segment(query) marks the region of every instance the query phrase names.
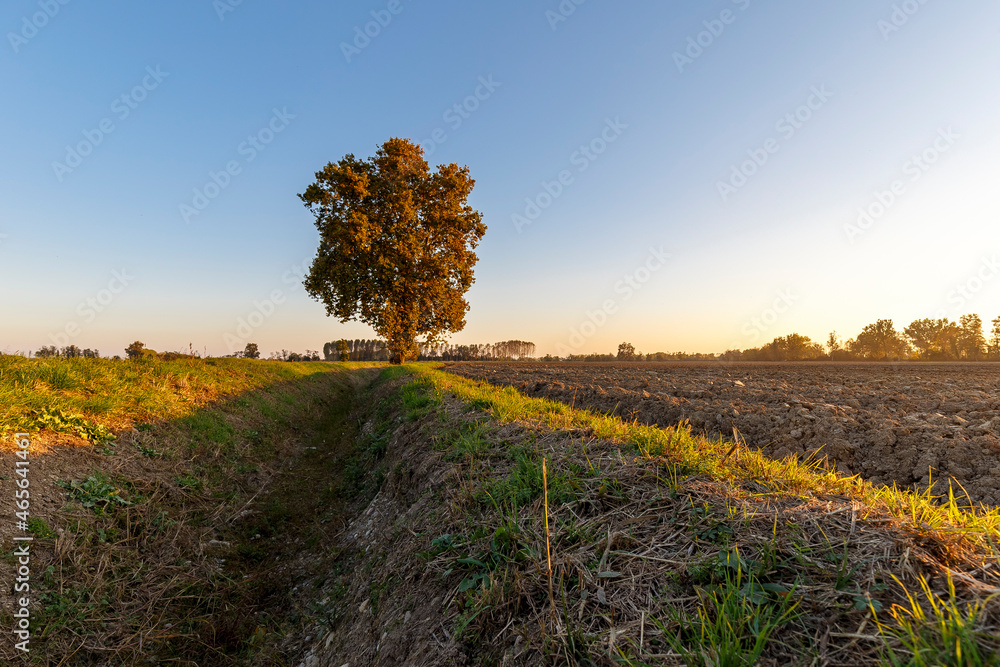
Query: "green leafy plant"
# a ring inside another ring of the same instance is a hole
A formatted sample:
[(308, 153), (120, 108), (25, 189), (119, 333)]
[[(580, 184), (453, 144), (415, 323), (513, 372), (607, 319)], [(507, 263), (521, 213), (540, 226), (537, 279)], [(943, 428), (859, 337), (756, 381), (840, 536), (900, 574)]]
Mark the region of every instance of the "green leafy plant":
[[(463, 592), (487, 587), (492, 578), (493, 574), (509, 564), (532, 559), (536, 555), (529, 547), (521, 542), (521, 536), (515, 523), (508, 522), (494, 530), (488, 545), (481, 550), (478, 557), (467, 555), (457, 556), (453, 561), (453, 566), (445, 572), (446, 576), (456, 569), (460, 570), (466, 575), (460, 583), (458, 591)], [(457, 551), (463, 541), (462, 537), (445, 534), (431, 541), (434, 548), (430, 553), (434, 555), (451, 551)]]
[(56, 482), (62, 487), (68, 490), (71, 498), (78, 501), (86, 508), (92, 509), (96, 514), (101, 515), (117, 506), (127, 506), (133, 504), (121, 496), (119, 489), (108, 481), (102, 474), (98, 473), (81, 482), (75, 481), (68, 482), (62, 481)]
[(734, 532), (732, 528), (715, 517), (709, 507), (705, 506), (692, 508), (691, 513), (692, 518), (695, 525), (695, 534), (697, 538), (717, 544), (723, 545), (728, 544), (731, 539)]
[(74, 434), (84, 439), (100, 444), (110, 443), (116, 438), (105, 426), (88, 421), (81, 414), (70, 414), (60, 410), (54, 410), (47, 407), (32, 413), (34, 427), (40, 430), (48, 430), (53, 432)]
[(456, 548), (458, 544), (462, 542), (462, 537), (446, 533), (434, 538), (431, 543), (434, 549), (431, 553), (434, 555)]
[(181, 488), (200, 489), (203, 482), (191, 474), (186, 475), (174, 478), (176, 482)]
[(147, 447), (137, 443), (135, 446), (145, 457), (150, 458), (160, 458), (164, 456), (163, 452), (158, 451), (155, 448)]

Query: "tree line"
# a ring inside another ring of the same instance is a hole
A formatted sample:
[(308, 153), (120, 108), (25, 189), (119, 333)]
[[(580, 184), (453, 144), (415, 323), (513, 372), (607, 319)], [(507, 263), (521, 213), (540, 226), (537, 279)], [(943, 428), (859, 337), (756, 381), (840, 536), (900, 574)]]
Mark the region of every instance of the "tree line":
[[(746, 361), (874, 360), (953, 361), (1000, 361), (1000, 316), (994, 319), (987, 337), (981, 316), (967, 313), (955, 321), (944, 318), (919, 318), (898, 331), (892, 319), (880, 319), (866, 326), (853, 338), (843, 341), (835, 331), (830, 333), (825, 344), (812, 341), (808, 336), (792, 333), (755, 348), (727, 350), (721, 354), (676, 352), (643, 354), (626, 341), (619, 345), (617, 354), (576, 354), (565, 357), (545, 356), (539, 361), (600, 362), (629, 361), (703, 361), (707, 360)], [(414, 356), (419, 361), (505, 361), (535, 359), (536, 346), (532, 342), (512, 340), (488, 344), (453, 345), (449, 344), (417, 344)], [(342, 339), (324, 344), (322, 359), (328, 361), (391, 361), (393, 353), (385, 340), (352, 340)], [(176, 352), (157, 353), (136, 340), (124, 350), (128, 359), (156, 358), (167, 360), (202, 357), (190, 344), (188, 353)], [(44, 346), (35, 351), (35, 358), (100, 358), (99, 351), (70, 345), (65, 347)], [(269, 359), (284, 361), (321, 361), (320, 352), (311, 350), (301, 353), (282, 350), (269, 355)], [(258, 360), (261, 356), (257, 345), (249, 342), (244, 350), (228, 356)]]
[[(161, 352), (148, 348), (140, 341), (135, 341), (125, 348), (125, 358), (130, 360), (155, 359), (166, 361), (172, 361), (180, 359), (202, 359), (202, 354), (190, 345), (187, 353), (177, 351)], [(34, 358), (63, 358), (67, 359), (82, 358), (100, 358), (99, 350), (92, 349), (81, 349), (73, 344), (62, 348), (54, 346), (43, 346), (34, 353)], [(307, 350), (303, 353), (283, 349), (279, 352), (273, 352), (268, 356), (269, 360), (296, 362), (301, 361), (320, 361), (319, 351)], [(226, 356), (225, 358), (261, 359), (261, 354), (256, 343), (248, 343), (244, 350)], [(123, 357), (116, 355), (108, 358), (119, 360)]]
[(83, 350), (75, 345), (70, 345), (62, 348), (54, 346), (43, 346), (35, 352), (35, 358), (64, 358), (68, 359), (75, 358), (100, 358), (99, 350), (87, 348)]
[[(418, 343), (415, 357), (420, 361), (466, 361), (519, 360), (532, 358), (536, 350), (535, 344), (527, 341), (512, 340), (489, 344), (454, 345), (448, 344), (430, 345)], [(328, 361), (389, 361), (393, 355), (387, 342), (381, 339), (367, 340), (352, 340), (342, 339), (326, 343), (323, 347), (324, 359)]]
[(431, 361), (435, 360), (450, 361), (485, 361), (494, 360), (503, 361), (528, 359), (534, 357), (536, 350), (536, 345), (531, 342), (516, 340), (512, 340), (488, 344), (456, 345), (443, 344), (438, 346), (422, 347), (419, 359)]
[(828, 360), (840, 361), (859, 360), (969, 361), (1000, 360), (1000, 316), (993, 320), (988, 338), (984, 331), (983, 321), (978, 314), (968, 314), (960, 317), (958, 321), (952, 321), (947, 318), (926, 318), (915, 320), (899, 332), (891, 319), (880, 319), (866, 327), (855, 337), (843, 342), (835, 331), (830, 333), (825, 345), (814, 342), (808, 337), (793, 333), (756, 348), (744, 350), (728, 350), (719, 357), (731, 361), (781, 361)]
[(672, 353), (660, 352), (645, 354), (636, 350), (632, 343), (624, 342), (619, 345), (617, 354), (579, 354), (569, 355), (564, 358), (547, 355), (540, 361), (596, 362), (610, 362), (619, 361), (642, 362), (689, 361), (717, 360), (717, 355), (709, 353), (694, 353), (676, 352)]

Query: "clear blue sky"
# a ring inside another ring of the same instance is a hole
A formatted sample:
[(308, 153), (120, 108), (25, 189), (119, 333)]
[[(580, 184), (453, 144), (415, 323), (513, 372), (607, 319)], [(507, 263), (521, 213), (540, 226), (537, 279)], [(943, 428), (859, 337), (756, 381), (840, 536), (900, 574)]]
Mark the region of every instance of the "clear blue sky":
[(541, 351), (612, 351), (625, 339), (643, 351), (710, 351), (753, 346), (792, 331), (823, 340), (832, 328), (849, 337), (875, 318), (890, 317), (901, 325), (922, 316), (1000, 315), (998, 166), (1000, 111), (1000, 5), (969, 0), (801, 2), (526, 2), (278, 2), (86, 3), (79, 0), (9, 0), (0, 10), (0, 66), (4, 95), (0, 110), (0, 281), (3, 285), (0, 350), (27, 350), (62, 341), (118, 355), (135, 338), (158, 350), (194, 347), (225, 355), (228, 340), (254, 340), (265, 350), (320, 348), (327, 339), (373, 337), (363, 324), (340, 324), (306, 295), (296, 274), (316, 251), (314, 220), (297, 198), (324, 164), (350, 153), (367, 158), (390, 136), (424, 142), (431, 163), (467, 163), (477, 184), (471, 201), (490, 227), (482, 245), (467, 327), (454, 342), (532, 339)]

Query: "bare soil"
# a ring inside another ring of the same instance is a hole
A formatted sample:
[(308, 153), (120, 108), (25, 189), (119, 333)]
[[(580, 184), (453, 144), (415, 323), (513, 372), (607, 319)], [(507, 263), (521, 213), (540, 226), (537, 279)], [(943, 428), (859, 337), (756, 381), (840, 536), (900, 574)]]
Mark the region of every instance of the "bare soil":
[(882, 484), (925, 489), (932, 481), (937, 493), (947, 492), (946, 477), (958, 481), (974, 502), (1000, 506), (1000, 364), (756, 363), (701, 363), (539, 364), (465, 363), (448, 365), (449, 372), (498, 385), (510, 385), (528, 395), (558, 400), (577, 407), (618, 415), (665, 427), (687, 419), (696, 431), (731, 438), (735, 427), (747, 443), (774, 457), (818, 455), (827, 457), (839, 470)]

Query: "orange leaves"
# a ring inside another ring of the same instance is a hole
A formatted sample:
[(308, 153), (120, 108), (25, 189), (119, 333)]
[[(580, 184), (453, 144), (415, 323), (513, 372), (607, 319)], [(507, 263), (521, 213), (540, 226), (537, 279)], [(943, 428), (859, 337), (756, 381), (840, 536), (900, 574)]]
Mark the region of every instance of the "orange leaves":
[(374, 157), (362, 162), (350, 154), (337, 163), (329, 163), (300, 197), (313, 214), (321, 237), (317, 257), (305, 281), (306, 290), (343, 321), (356, 319), (366, 323), (390, 343), (391, 352), (405, 360), (412, 352), (417, 335), (438, 341), (446, 333), (463, 329), (468, 306), (463, 297), (474, 281), (473, 268), (478, 259), (474, 251), (486, 230), (481, 214), (466, 203), (475, 184), (466, 166), (442, 165), (432, 174), (419, 146), (406, 139), (392, 138), (382, 145)]

